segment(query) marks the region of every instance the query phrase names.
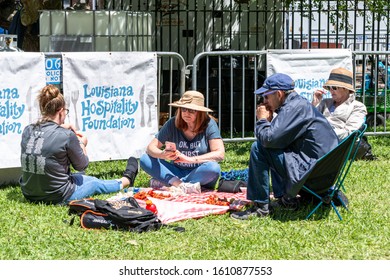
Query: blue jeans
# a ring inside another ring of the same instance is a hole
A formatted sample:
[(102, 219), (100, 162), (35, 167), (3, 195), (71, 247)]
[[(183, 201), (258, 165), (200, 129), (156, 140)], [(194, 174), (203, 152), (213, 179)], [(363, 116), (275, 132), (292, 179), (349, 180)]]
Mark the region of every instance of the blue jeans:
[(79, 199), (86, 198), (90, 197), (97, 194), (106, 194), (120, 191), (120, 186), (121, 182), (117, 180), (102, 180), (95, 177), (89, 176), (84, 175), (79, 173), (71, 174), (73, 182), (77, 185), (73, 193), (67, 200), (66, 202)]
[(250, 155), (250, 158), (248, 174), (247, 197), (250, 200), (265, 204), (269, 204), (270, 182), (270, 176), (271, 174), (272, 188), (275, 197), (280, 197), (284, 195), (286, 188), (289, 184), (286, 171), (284, 164), (284, 151), (276, 149), (264, 148), (258, 140), (252, 144)]
[(183, 182), (187, 182), (194, 183), (199, 182), (203, 186), (209, 188), (214, 188), (217, 181), (220, 175), (221, 170), (220, 165), (216, 162), (206, 162), (192, 169), (182, 169), (167, 161), (160, 159), (153, 158), (146, 154), (143, 154), (140, 158), (140, 165), (143, 170), (148, 174), (154, 178), (168, 185), (170, 180), (175, 177), (179, 179)]

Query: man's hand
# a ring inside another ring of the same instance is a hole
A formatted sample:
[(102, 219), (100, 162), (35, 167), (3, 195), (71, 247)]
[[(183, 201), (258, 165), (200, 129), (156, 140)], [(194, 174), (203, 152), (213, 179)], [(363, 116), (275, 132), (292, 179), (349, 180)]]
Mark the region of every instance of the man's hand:
[(256, 109), (256, 115), (258, 120), (263, 119), (265, 119), (269, 121), (272, 121), (273, 113), (272, 111), (267, 110), (266, 106), (262, 104), (260, 104)]

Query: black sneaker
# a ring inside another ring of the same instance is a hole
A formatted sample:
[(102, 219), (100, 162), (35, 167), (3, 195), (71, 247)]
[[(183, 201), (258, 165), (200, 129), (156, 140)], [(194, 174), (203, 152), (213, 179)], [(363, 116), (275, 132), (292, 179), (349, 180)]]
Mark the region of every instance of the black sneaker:
[(132, 187), (134, 183), (136, 177), (138, 173), (138, 162), (136, 158), (132, 157), (130, 157), (127, 162), (126, 170), (124, 171), (123, 176), (124, 177), (125, 177), (130, 180), (130, 185), (128, 186)]
[(368, 161), (373, 161), (378, 160), (378, 158), (370, 152), (368, 152), (360, 159)]
[(231, 218), (239, 220), (247, 220), (253, 217), (265, 217), (269, 215), (270, 213), (268, 209), (268, 204), (263, 204), (257, 203), (255, 202), (253, 206), (248, 209), (244, 211), (232, 213), (230, 216)]
[(341, 191), (339, 189), (335, 194), (332, 200), (336, 207), (337, 206), (343, 206), (347, 207), (349, 203), (349, 201), (345, 194)]
[(274, 209), (281, 209), (294, 211), (298, 209), (300, 204), (299, 199), (295, 197), (293, 198), (289, 198), (284, 196), (271, 202), (271, 208)]

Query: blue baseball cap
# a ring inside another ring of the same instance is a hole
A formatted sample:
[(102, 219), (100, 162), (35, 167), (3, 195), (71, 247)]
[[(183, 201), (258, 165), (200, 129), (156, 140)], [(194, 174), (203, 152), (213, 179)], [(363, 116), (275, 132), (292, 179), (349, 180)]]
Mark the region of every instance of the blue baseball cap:
[(257, 94), (266, 95), (274, 93), (274, 91), (278, 90), (289, 91), (287, 90), (292, 90), (295, 88), (295, 84), (292, 78), (289, 76), (285, 74), (281, 73), (277, 73), (268, 77), (264, 82), (261, 88), (257, 89), (254, 93)]

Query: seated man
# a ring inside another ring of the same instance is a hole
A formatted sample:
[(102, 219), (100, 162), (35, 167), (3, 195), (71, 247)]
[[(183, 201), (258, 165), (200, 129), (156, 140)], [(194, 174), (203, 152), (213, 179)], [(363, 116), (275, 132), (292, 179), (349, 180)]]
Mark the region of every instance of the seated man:
[[(344, 68), (336, 68), (331, 71), (328, 81), (324, 84), (323, 88), (331, 93), (331, 98), (323, 98), (323, 95), (327, 93), (326, 91), (319, 89), (314, 93), (312, 103), (326, 118), (329, 122), (339, 138), (341, 140), (345, 138), (352, 132), (361, 128), (365, 121), (367, 113), (366, 106), (355, 99), (355, 90), (353, 86), (353, 76), (352, 72)], [(362, 137), (358, 151), (357, 158), (372, 160), (377, 159), (372, 153), (370, 144), (368, 142), (366, 137)]]
[[(269, 173), (271, 174), (273, 192), (276, 198), (275, 206), (281, 206), (296, 209), (298, 204), (296, 198), (288, 195), (289, 189), (303, 184), (302, 179), (307, 172), (311, 169), (317, 160), (338, 145), (338, 138), (327, 120), (308, 100), (294, 91), (294, 81), (287, 75), (279, 73), (267, 78), (262, 87), (254, 92), (264, 97), (264, 103), (257, 107), (256, 111), (257, 119), (255, 131), (257, 141), (253, 143), (250, 154), (247, 193), (247, 198), (254, 202), (252, 207), (245, 211), (233, 213), (231, 217), (237, 219), (247, 219), (252, 216), (261, 217), (269, 215), (270, 198)], [(277, 115), (272, 117), (274, 111)]]

